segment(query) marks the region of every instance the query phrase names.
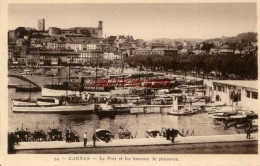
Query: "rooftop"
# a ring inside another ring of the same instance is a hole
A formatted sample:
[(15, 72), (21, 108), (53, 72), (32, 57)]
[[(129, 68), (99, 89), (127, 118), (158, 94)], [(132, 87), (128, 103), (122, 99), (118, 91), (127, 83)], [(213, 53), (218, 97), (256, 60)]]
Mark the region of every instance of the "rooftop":
[(250, 88), (253, 88), (258, 89), (258, 81), (256, 80), (248, 81), (250, 80), (213, 80), (213, 83), (217, 83), (229, 85), (238, 86)]

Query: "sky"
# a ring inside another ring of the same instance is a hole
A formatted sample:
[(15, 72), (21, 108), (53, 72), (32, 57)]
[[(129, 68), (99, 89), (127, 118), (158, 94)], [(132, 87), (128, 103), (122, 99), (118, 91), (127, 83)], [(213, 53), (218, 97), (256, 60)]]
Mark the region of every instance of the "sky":
[(180, 38), (191, 38), (206, 39), (225, 36), (234, 36), (240, 33), (249, 32), (256, 32), (257, 20), (256, 7), (256, 3), (182, 3), (164, 3), (160, 4), (9, 4), (8, 9), (8, 29), (11, 30), (20, 26), (27, 27), (37, 28), (38, 19), (45, 18), (45, 30), (49, 27), (69, 28), (76, 27), (97, 27), (99, 19), (103, 21), (103, 37), (113, 35), (133, 35), (135, 39), (140, 38), (147, 40), (158, 38), (169, 38), (173, 39)]

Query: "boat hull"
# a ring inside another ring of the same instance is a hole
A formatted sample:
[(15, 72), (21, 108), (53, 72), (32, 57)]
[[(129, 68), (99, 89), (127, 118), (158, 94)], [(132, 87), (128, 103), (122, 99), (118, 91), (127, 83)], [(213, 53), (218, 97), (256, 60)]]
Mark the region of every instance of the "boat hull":
[(88, 105), (80, 105), (70, 106), (72, 105), (64, 106), (29, 106), (20, 106), (22, 107), (14, 106), (12, 108), (13, 112), (20, 113), (93, 113), (94, 109), (94, 104), (90, 104)]
[(177, 113), (173, 112), (168, 112), (167, 115), (179, 116), (183, 116), (194, 115), (195, 113), (196, 112), (185, 113), (181, 113), (175, 112)]
[[(66, 90), (68, 91), (64, 90), (59, 90), (46, 88), (42, 87), (42, 96), (47, 97), (57, 97), (61, 96), (74, 95), (80, 96), (80, 92), (78, 91)], [(98, 92), (88, 91), (84, 91), (82, 92), (81, 93), (81, 94), (86, 93), (95, 94), (95, 96), (109, 96), (110, 94), (110, 92)]]

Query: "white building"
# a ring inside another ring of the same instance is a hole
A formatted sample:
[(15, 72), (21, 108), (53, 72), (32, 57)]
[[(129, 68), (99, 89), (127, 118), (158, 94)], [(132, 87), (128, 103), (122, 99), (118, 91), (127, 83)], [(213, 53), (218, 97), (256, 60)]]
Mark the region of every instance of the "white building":
[(92, 62), (97, 60), (101, 61), (103, 58), (103, 53), (102, 51), (94, 50), (81, 50), (83, 51), (79, 51), (79, 53), (80, 55), (75, 59), (74, 60), (75, 63), (83, 63), (81, 64), (88, 62)]
[(115, 52), (104, 52), (104, 59), (107, 60), (117, 60), (122, 59), (122, 56), (114, 53)]
[(83, 44), (83, 49), (86, 50), (96, 50), (97, 49), (97, 45), (93, 43), (87, 43)]
[(70, 43), (65, 43), (65, 49), (71, 49), (77, 52), (83, 50), (83, 43), (72, 42)]
[(48, 42), (46, 48), (47, 46), (47, 49), (61, 50), (65, 49), (65, 43), (63, 42)]
[(226, 104), (229, 105), (237, 106), (243, 109), (248, 110), (258, 111), (258, 81), (254, 81), (236, 80), (235, 81), (231, 80), (213, 80), (212, 95), (212, 97), (211, 95), (213, 101), (221, 102)]

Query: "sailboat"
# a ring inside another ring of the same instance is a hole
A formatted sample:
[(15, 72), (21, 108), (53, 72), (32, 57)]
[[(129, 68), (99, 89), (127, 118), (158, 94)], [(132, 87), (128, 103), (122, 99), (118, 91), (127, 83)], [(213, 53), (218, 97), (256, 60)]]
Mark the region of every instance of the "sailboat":
[(179, 105), (178, 101), (178, 97), (180, 96), (174, 96), (173, 99), (173, 109), (172, 111), (167, 113), (168, 115), (181, 116), (192, 115), (196, 113), (196, 111), (191, 108), (191, 104), (190, 103), (187, 105)]
[[(69, 77), (67, 80), (67, 74), (66, 77), (66, 81), (62, 83), (58, 83), (54, 84), (54, 83), (44, 85), (42, 88), (42, 96), (55, 97), (63, 96), (68, 95), (75, 95), (80, 96), (82, 92), (83, 93), (89, 93), (93, 94), (98, 97), (103, 96), (109, 96), (111, 90), (114, 90), (114, 87), (105, 87), (87, 86), (85, 84), (85, 78), (83, 77), (80, 78), (80, 83), (72, 83), (70, 80), (70, 65), (69, 67)], [(96, 68), (96, 74), (95, 78), (97, 79), (97, 65)]]
[(31, 93), (29, 99), (12, 99), (12, 108), (13, 112), (28, 113), (76, 113), (80, 112), (87, 113), (92, 113), (94, 109), (94, 103), (88, 96), (87, 98), (85, 93), (79, 97), (70, 95), (69, 96), (66, 90), (65, 94), (67, 95), (61, 97), (55, 98), (39, 98), (36, 100), (31, 100)]

